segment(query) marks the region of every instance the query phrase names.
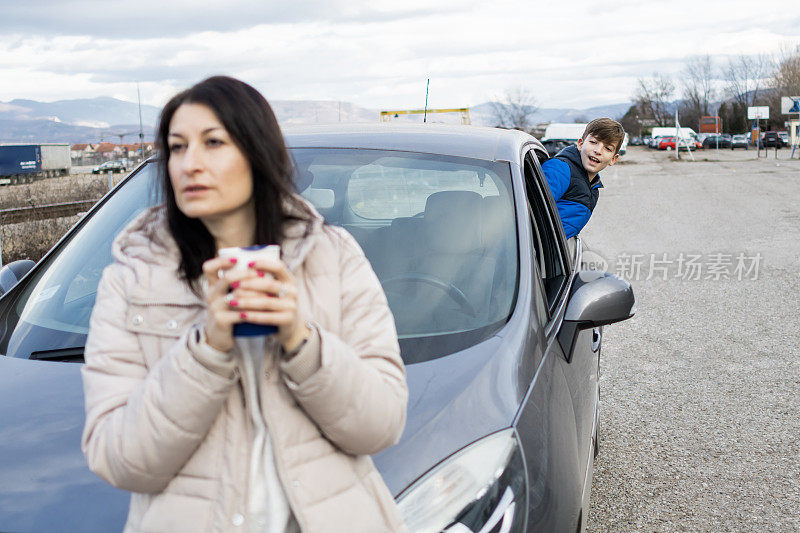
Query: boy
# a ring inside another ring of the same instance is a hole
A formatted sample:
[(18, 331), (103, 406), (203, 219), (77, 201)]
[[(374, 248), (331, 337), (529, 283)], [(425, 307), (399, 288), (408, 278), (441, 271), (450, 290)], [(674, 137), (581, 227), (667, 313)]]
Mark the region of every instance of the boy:
[(576, 144), (563, 149), (553, 158), (543, 163), (542, 167), (556, 203), (567, 240), (578, 234), (588, 221), (597, 202), (599, 194), (599, 188), (603, 187), (598, 173), (608, 166), (616, 163), (625, 133), (621, 124), (609, 118), (598, 118), (588, 124), (581, 138)]

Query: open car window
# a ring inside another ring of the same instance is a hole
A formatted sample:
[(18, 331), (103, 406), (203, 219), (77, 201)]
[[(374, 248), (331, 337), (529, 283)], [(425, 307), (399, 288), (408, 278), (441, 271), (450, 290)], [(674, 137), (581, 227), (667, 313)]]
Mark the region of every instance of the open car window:
[(537, 263), (541, 275), (549, 310), (553, 312), (562, 293), (567, 283), (569, 275), (569, 268), (565, 258), (563, 247), (563, 230), (560, 220), (552, 208), (551, 196), (546, 188), (546, 183), (541, 174), (541, 167), (535, 162), (529, 151), (524, 158), (524, 177), (528, 202), (534, 235), (534, 245)]

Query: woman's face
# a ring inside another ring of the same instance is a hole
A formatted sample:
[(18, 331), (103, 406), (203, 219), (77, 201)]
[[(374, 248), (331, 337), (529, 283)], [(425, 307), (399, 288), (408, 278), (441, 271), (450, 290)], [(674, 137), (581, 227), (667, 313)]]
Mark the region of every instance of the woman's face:
[(205, 105), (188, 103), (177, 108), (170, 122), (167, 141), (169, 148), (168, 172), (178, 207), (187, 217), (210, 221), (215, 221), (236, 215), (253, 216), (253, 191), (252, 174), (249, 162), (212, 110)]

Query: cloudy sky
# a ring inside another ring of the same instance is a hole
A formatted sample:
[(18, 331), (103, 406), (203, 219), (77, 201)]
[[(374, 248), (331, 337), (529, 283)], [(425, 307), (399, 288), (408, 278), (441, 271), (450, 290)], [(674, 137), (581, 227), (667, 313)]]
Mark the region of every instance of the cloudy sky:
[(268, 99), (342, 100), (378, 110), (423, 107), (426, 78), (430, 78), (430, 107), (472, 106), (500, 95), (514, 86), (532, 91), (541, 107), (587, 107), (628, 101), (637, 78), (657, 72), (676, 75), (690, 56), (710, 54), (720, 66), (737, 54), (775, 53), (781, 48), (800, 46), (800, 7), (797, 0), (777, 0), (768, 2), (699, 0), (663, 2), (632, 0), (546, 2), (542, 0), (393, 0), (287, 0), (275, 1), (221, 0), (207, 6), (197, 1), (173, 0), (125, 2), (72, 0), (0, 0), (0, 102), (20, 97), (46, 101), (109, 95), (135, 102), (137, 80), (145, 103), (161, 106), (173, 93), (207, 76), (222, 73), (239, 77), (259, 88)]

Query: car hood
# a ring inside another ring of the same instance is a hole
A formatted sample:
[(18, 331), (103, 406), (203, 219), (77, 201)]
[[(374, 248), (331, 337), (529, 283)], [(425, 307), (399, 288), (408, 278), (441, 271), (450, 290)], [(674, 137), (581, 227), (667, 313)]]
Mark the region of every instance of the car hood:
[[(0, 530), (27, 531), (54, 530), (105, 531), (121, 529), (127, 515), (128, 493), (113, 488), (89, 471), (80, 448), (80, 439), (84, 421), (83, 395), (79, 364), (46, 362), (0, 357), (0, 468)], [(465, 445), (511, 424), (525, 391), (524, 380), (520, 380), (518, 350), (510, 349), (511, 341), (498, 334), (472, 348), (428, 362), (408, 366), (409, 403), (407, 425), (398, 444), (373, 457), (391, 492), (396, 495), (430, 468)]]
[(32, 361), (0, 356), (0, 494), (0, 531), (120, 531), (126, 519), (129, 496), (126, 492), (112, 488), (89, 471), (80, 448), (80, 439), (84, 421), (82, 382), (79, 364)]
[(409, 390), (408, 417), (404, 432), (398, 444), (374, 456), (374, 461), (392, 493), (396, 496), (411, 483), (432, 467), (464, 446), (482, 437), (511, 425), (532, 377), (533, 369), (524, 364), (518, 339), (511, 339), (499, 334), (469, 349), (427, 362), (407, 366), (407, 378)]

